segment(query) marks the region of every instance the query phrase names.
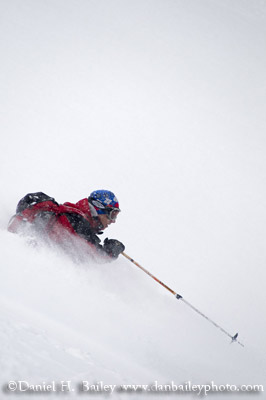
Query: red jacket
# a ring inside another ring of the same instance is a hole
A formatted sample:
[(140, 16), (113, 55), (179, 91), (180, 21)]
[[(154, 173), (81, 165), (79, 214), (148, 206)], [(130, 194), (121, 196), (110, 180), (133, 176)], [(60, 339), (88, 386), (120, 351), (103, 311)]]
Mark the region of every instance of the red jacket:
[[(110, 261), (111, 257), (106, 253), (103, 247), (97, 234), (101, 233), (101, 225), (98, 217), (92, 217), (90, 206), (87, 197), (74, 204), (68, 202), (61, 205), (56, 203), (54, 199), (40, 192), (36, 193), (28, 194), (18, 203), (17, 212), (11, 219), (8, 226), (9, 232), (17, 233), (25, 231), (26, 227), (34, 228), (34, 233), (44, 236), (57, 243), (67, 250), (78, 242), (82, 245), (86, 244), (88, 252), (91, 256), (101, 258), (101, 261)], [(76, 245), (76, 250), (79, 250)]]

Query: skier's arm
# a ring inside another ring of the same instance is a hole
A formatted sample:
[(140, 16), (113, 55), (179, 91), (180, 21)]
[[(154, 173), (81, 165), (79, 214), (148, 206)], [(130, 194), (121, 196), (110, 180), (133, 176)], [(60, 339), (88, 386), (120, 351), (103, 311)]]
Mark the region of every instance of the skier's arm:
[(103, 245), (100, 244), (101, 240), (93, 231), (88, 221), (78, 214), (70, 214), (66, 215), (74, 230), (78, 235), (90, 243), (94, 245), (100, 255), (104, 257), (108, 256), (109, 262), (113, 259), (117, 259), (120, 253), (124, 251), (125, 247), (122, 243), (114, 239), (110, 239), (106, 238)]

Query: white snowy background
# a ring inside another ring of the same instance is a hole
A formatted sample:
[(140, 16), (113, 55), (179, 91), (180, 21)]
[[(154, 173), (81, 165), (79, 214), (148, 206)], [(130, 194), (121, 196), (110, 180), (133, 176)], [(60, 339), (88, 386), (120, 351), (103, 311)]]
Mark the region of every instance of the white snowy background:
[[(213, 381), (217, 384), (266, 384), (265, 251), (266, 222), (265, 189), (266, 0), (260, 0), (41, 0), (0, 0), (1, 194), (0, 198), (1, 290), (0, 334), (1, 350), (1, 388), (9, 380), (26, 380), (33, 384), (62, 380), (98, 382), (119, 384), (182, 383), (204, 384)], [(75, 264), (68, 258), (52, 249), (30, 247), (26, 239), (7, 232), (6, 227), (19, 199), (29, 192), (42, 191), (56, 198), (58, 202), (75, 202), (89, 195), (92, 190), (105, 188), (116, 192), (122, 211), (117, 222), (107, 230), (105, 235), (125, 242), (127, 253), (231, 333), (239, 332), (239, 339), (246, 347), (230, 343), (230, 339), (169, 293), (122, 256), (117, 261), (107, 265)], [(131, 394), (130, 398), (170, 398), (168, 394)], [(43, 398), (36, 394), (25, 394), (22, 399)], [(2, 391), (1, 399), (19, 397)], [(233, 393), (209, 398), (237, 398)], [(111, 397), (122, 399), (128, 396), (117, 392)], [(86, 396), (76, 392), (71, 395), (82, 398)], [(266, 398), (262, 392), (257, 398)], [(195, 393), (185, 397), (196, 398)]]

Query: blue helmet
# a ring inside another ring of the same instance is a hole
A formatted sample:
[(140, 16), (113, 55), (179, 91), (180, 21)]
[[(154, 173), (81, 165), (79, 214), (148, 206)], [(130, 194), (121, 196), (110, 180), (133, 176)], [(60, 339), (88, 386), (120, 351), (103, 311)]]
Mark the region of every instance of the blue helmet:
[(114, 194), (113, 192), (106, 190), (96, 190), (91, 193), (88, 199), (89, 203), (92, 204), (98, 214), (108, 214), (113, 210), (118, 212), (120, 211), (119, 206), (118, 200)]

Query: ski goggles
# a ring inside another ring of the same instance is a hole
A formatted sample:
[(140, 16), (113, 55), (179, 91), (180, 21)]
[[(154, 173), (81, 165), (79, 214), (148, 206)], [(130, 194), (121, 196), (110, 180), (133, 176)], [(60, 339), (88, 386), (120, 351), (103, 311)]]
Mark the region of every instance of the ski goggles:
[(110, 221), (115, 222), (117, 217), (120, 212), (120, 209), (114, 208), (109, 208), (109, 207), (105, 209), (105, 214)]

